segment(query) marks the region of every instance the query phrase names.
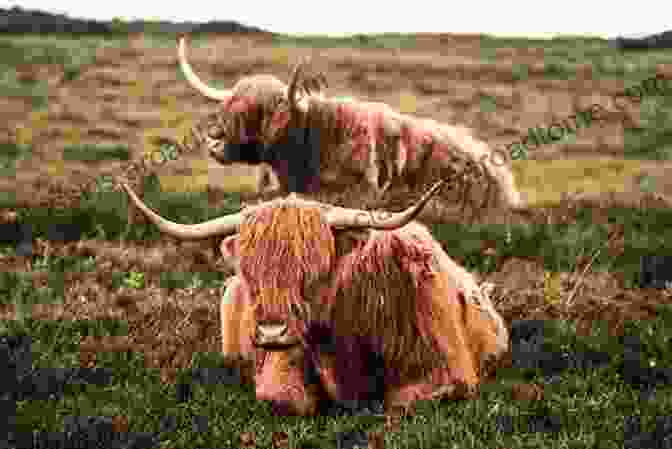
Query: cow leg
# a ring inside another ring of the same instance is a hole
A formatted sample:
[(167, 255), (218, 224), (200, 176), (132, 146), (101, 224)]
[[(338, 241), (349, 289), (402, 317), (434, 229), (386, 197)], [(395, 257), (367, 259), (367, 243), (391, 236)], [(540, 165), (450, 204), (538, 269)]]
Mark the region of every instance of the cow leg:
[(254, 334), (253, 308), (239, 278), (234, 276), (229, 282), (221, 300), (220, 309), (222, 344), (222, 352), (225, 357), (234, 359), (241, 357), (248, 360), (252, 360), (254, 356), (254, 350), (251, 340)]
[(319, 384), (304, 385), (303, 347), (297, 347), (288, 351), (280, 352), (267, 352), (261, 351), (258, 356), (264, 359), (258, 361), (258, 367), (255, 375), (256, 397), (259, 400), (271, 401), (274, 414), (284, 416), (288, 415), (309, 416), (316, 413), (321, 394)]
[(504, 326), (503, 322), (498, 321), (497, 316), (492, 316), (495, 311), (473, 304), (465, 304), (465, 310), (464, 314), (465, 322), (465, 328), (474, 356), (475, 362), (478, 363), (478, 371), (482, 374), (491, 363), (501, 358), (508, 348), (508, 332)]
[(444, 399), (465, 399), (473, 396), (477, 388), (478, 383), (474, 378), (469, 379), (470, 376), (466, 376), (458, 370), (446, 368), (436, 368), (427, 378), (417, 382), (413, 382), (400, 385), (393, 387), (387, 389), (385, 395), (385, 411), (389, 412), (400, 409), (408, 410), (417, 401), (423, 400)]

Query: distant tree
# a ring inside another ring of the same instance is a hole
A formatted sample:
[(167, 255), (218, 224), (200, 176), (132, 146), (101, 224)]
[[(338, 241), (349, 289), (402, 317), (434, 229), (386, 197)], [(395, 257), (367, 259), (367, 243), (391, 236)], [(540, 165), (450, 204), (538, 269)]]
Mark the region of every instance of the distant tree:
[(124, 20), (119, 17), (114, 17), (112, 20), (110, 25), (111, 29), (114, 33), (127, 33), (128, 31), (128, 27)]

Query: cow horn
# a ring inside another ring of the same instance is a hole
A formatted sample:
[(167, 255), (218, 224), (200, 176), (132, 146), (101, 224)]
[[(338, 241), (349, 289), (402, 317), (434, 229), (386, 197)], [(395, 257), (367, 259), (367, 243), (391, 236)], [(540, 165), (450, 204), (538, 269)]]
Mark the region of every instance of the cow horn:
[(233, 95), (232, 90), (224, 90), (216, 89), (206, 85), (193, 71), (186, 57), (186, 40), (185, 36), (180, 36), (178, 40), (178, 57), (181, 70), (190, 85), (205, 96), (213, 100), (224, 101)]
[(302, 69), (303, 62), (300, 62), (295, 65), (290, 80), (289, 86), (287, 90), (287, 95), (290, 107), (293, 112), (297, 109), (297, 103), (296, 96), (298, 88), (298, 82)]
[(157, 226), (162, 232), (183, 240), (192, 240), (203, 239), (214, 236), (218, 236), (232, 234), (236, 232), (242, 220), (242, 213), (231, 214), (201, 223), (189, 225), (179, 224), (168, 220), (158, 215), (148, 207), (144, 203), (126, 183), (120, 182), (121, 186), (126, 192), (135, 206), (139, 208), (147, 218)]
[(435, 194), (443, 187), (445, 181), (441, 180), (434, 184), (423, 196), (420, 200), (402, 212), (394, 213), (383, 211), (368, 211), (353, 209), (340, 208), (334, 207), (329, 211), (327, 220), (331, 226), (338, 228), (349, 228), (362, 227), (374, 229), (395, 229), (404, 226), (412, 220), (418, 215), (429, 200)]
[(296, 64), (292, 72), (289, 85), (286, 90), (286, 93), (290, 108), (290, 111), (293, 113), (300, 109), (304, 111), (307, 109), (307, 98), (304, 96), (301, 100), (297, 100), (297, 96), (299, 88), (299, 80), (303, 71), (303, 67), (306, 63), (305, 60)]

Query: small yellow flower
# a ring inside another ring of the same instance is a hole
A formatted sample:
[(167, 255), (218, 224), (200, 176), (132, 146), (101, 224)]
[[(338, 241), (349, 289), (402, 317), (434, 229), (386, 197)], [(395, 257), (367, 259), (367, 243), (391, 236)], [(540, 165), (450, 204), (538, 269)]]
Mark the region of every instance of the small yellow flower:
[(78, 145), (81, 141), (82, 133), (80, 129), (75, 127), (67, 127), (63, 129), (63, 136), (67, 143), (71, 145)]
[(138, 99), (142, 98), (146, 91), (146, 87), (144, 82), (140, 80), (130, 83), (127, 89), (127, 93), (129, 97)]
[(29, 120), (33, 129), (43, 129), (47, 127), (48, 121), (48, 110), (41, 110), (39, 111), (35, 111), (31, 112), (29, 116)]
[(160, 137), (164, 137), (166, 134), (162, 128), (153, 128), (143, 131), (142, 144), (142, 157), (146, 160), (153, 164), (163, 165), (166, 161), (160, 150), (160, 146), (157, 142)]
[(401, 92), (399, 99), (399, 108), (401, 113), (407, 113), (411, 114), (416, 112), (417, 108), (417, 97), (409, 92)]
[(162, 105), (167, 108), (173, 110), (177, 109), (177, 103), (178, 105), (177, 99), (175, 96), (169, 95), (165, 95), (167, 96), (161, 96), (159, 100)]
[(207, 173), (208, 171), (208, 161), (204, 159), (196, 159), (191, 161), (190, 165), (192, 170), (192, 173)]
[(47, 163), (46, 169), (50, 176), (54, 177), (61, 176), (65, 176), (65, 161), (58, 159), (60, 160), (55, 160)]
[(162, 191), (177, 192), (201, 192), (207, 190), (207, 175), (194, 176), (174, 175), (158, 175)]
[(185, 118), (185, 114), (175, 109), (175, 106), (164, 106), (161, 111), (161, 119), (163, 127), (168, 128), (173, 128), (179, 125)]
[(193, 121), (188, 119), (184, 118), (175, 126), (175, 134), (178, 142), (190, 142), (191, 136), (191, 132), (193, 125)]
[(34, 134), (32, 129), (27, 127), (20, 127), (15, 130), (16, 138), (16, 143), (20, 145), (30, 145), (33, 140)]
[(558, 302), (562, 299), (562, 280), (559, 273), (555, 273), (546, 271), (544, 273), (544, 297), (546, 301), (554, 304)]
[(276, 47), (271, 52), (271, 59), (273, 63), (281, 65), (288, 65), (290, 61), (290, 56), (289, 49), (285, 47)]

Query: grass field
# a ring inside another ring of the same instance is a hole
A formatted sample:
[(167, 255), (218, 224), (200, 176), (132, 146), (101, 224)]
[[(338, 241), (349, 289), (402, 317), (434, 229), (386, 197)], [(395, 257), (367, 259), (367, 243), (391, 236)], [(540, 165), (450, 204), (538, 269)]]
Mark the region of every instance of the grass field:
[[(172, 419), (175, 428), (161, 433), (154, 448), (238, 448), (242, 434), (254, 433), (257, 447), (273, 447), (274, 431), (288, 434), (288, 448), (335, 447), (337, 435), (361, 431), (383, 431), (386, 448), (622, 448), (631, 431), (624, 425), (630, 416), (640, 416), (643, 432), (653, 431), (657, 417), (672, 415), (672, 375), (654, 391), (638, 388), (633, 373), (640, 369), (672, 369), (672, 293), (640, 288), (640, 256), (648, 254), (672, 254), (672, 212), (669, 208), (568, 206), (561, 201), (564, 192), (622, 192), (629, 179), (641, 175), (644, 161), (668, 162), (672, 157), (671, 99), (664, 97), (645, 99), (640, 109), (640, 126), (624, 129), (622, 154), (615, 161), (594, 157), (549, 160), (533, 159), (513, 163), (516, 180), (533, 205), (555, 215), (555, 221), (537, 220), (528, 225), (435, 225), (432, 230), (451, 256), (486, 279), (503, 277), (505, 261), (513, 260), (516, 276), (528, 260), (540, 273), (524, 290), (500, 290), (498, 306), (510, 325), (513, 319), (542, 318), (548, 321), (543, 350), (576, 355), (592, 350), (609, 353), (610, 363), (597, 369), (567, 370), (554, 376), (540, 369), (509, 368), (499, 372), (496, 382), (484, 386), (480, 398), (466, 402), (421, 404), (414, 416), (402, 420), (394, 432), (387, 427), (385, 418), (375, 416), (298, 418), (272, 418), (269, 407), (256, 401), (251, 386), (230, 385), (223, 379), (207, 380), (206, 368), (224, 368), (224, 362), (217, 352), (217, 332), (189, 315), (193, 309), (215, 307), (227, 273), (197, 267), (186, 252), (178, 255), (192, 270), (179, 271), (166, 262), (160, 269), (151, 269), (125, 253), (107, 266), (98, 253), (83, 255), (64, 242), (52, 242), (25, 262), (8, 243), (0, 249), (0, 307), (2, 334), (28, 334), (32, 338), (33, 368), (74, 368), (82, 365), (82, 345), (89, 340), (149, 336), (138, 325), (145, 320), (150, 329), (175, 329), (175, 336), (152, 335), (154, 345), (167, 338), (174, 347), (166, 365), (180, 368), (169, 383), (147, 354), (163, 354), (160, 350), (131, 348), (96, 352), (95, 367), (111, 369), (110, 382), (82, 387), (70, 385), (54, 396), (24, 397), (16, 401), (16, 431), (60, 431), (68, 415), (124, 417), (131, 432), (155, 432)], [(99, 49), (128, 49), (127, 38), (0, 37), (0, 97), (19, 98), (29, 103), (31, 126), (11, 135), (12, 141), (0, 143), (0, 177), (20, 177), (14, 166), (43, 151), (51, 123), (47, 118), (54, 89), (49, 83), (52, 69), (72, 84), (95, 63)], [(597, 80), (622, 80), (625, 88), (651, 76), (657, 67), (670, 68), (671, 51), (622, 54), (596, 39), (536, 40), (480, 38), (480, 59), (500, 71), (501, 50), (516, 49), (531, 60), (508, 68), (514, 84), (540, 74), (550, 80), (572, 80), (587, 65)], [(154, 228), (142, 223), (129, 226), (126, 198), (101, 180), (96, 190), (80, 198), (76, 206), (64, 208), (28, 205), (15, 199), (20, 192), (0, 191), (0, 211), (16, 211), (19, 222), (31, 225), (35, 237), (45, 242), (55, 224), (74, 228), (80, 239), (127, 248), (164, 248), (171, 243)], [(190, 175), (169, 173), (146, 179), (143, 198), (163, 215), (178, 222), (193, 223), (239, 209), (241, 197), (232, 193), (227, 203), (212, 209), (202, 188), (208, 183), (207, 169), (195, 167)], [(82, 162), (87, 169), (126, 161), (139, 151), (121, 131), (113, 143), (90, 144), (72, 136), (73, 144), (48, 146), (56, 175), (67, 162)], [(337, 39), (320, 37), (275, 37), (272, 43), (279, 48), (350, 48), (408, 50), (416, 47), (414, 36), (384, 35)], [(515, 385), (540, 385), (545, 393), (539, 400), (517, 400)], [(568, 305), (577, 278), (594, 254), (587, 283), (593, 297), (581, 289)], [(144, 46), (172, 50), (173, 36), (147, 35)], [(641, 339), (641, 360), (633, 362), (624, 346), (628, 335)], [(170, 130), (183, 125), (180, 106), (173, 101), (164, 111), (177, 119), (161, 128)], [(183, 322), (207, 330), (207, 338), (181, 330)], [(107, 297), (126, 302), (118, 309), (105, 310)], [(26, 77), (24, 67), (41, 67), (46, 73)], [(525, 431), (531, 421), (556, 431)], [(77, 319), (56, 318), (56, 310), (69, 309)], [(193, 301), (183, 309), (171, 303), (177, 297)], [(156, 305), (146, 306), (154, 296), (170, 306)], [(625, 322), (616, 337), (612, 322)], [(210, 308), (206, 322), (219, 324)], [(209, 302), (196, 303), (196, 294), (204, 294)], [(194, 48), (204, 44), (208, 37), (197, 37)], [(70, 135), (80, 131), (74, 118)], [(578, 322), (591, 325), (578, 333)], [(253, 179), (239, 181), (252, 189)], [(602, 284), (616, 285), (605, 294)], [(496, 100), (488, 112), (498, 114)], [(187, 396), (183, 384), (192, 383)]]
[[(639, 390), (623, 380), (623, 346), (596, 324), (590, 338), (578, 338), (569, 323), (558, 321), (555, 333), (544, 340), (549, 349), (573, 353), (590, 349), (610, 352), (611, 365), (596, 370), (567, 372), (552, 385), (537, 370), (510, 370), (484, 389), (481, 399), (462, 403), (429, 404), (414, 417), (402, 422), (399, 432), (386, 432), (386, 447), (466, 447), (511, 447), (622, 447), (624, 416), (641, 415), (646, 430), (656, 416), (668, 414), (672, 404), (669, 385), (658, 389), (653, 400), (641, 402)], [(254, 432), (260, 447), (269, 447), (272, 432), (287, 432), (292, 448), (298, 442), (315, 447), (332, 447), (335, 433), (383, 428), (383, 422), (373, 417), (294, 419), (274, 419), (266, 407), (256, 402), (249, 386), (194, 384), (192, 399), (179, 403), (175, 386), (160, 382), (158, 370), (144, 367), (142, 354), (134, 352), (98, 353), (95, 366), (111, 368), (114, 374), (110, 385), (67, 388), (62, 398), (45, 400), (26, 400), (17, 402), (17, 430), (58, 430), (65, 415), (126, 416), (133, 431), (157, 431), (164, 416), (174, 416), (178, 430), (162, 434), (161, 447), (232, 447), (243, 432)], [(18, 321), (2, 321), (7, 331), (28, 333), (33, 339), (34, 367), (77, 367), (80, 362), (79, 344), (86, 335), (112, 336), (129, 325), (123, 321), (38, 321), (30, 319), (32, 305), (60, 302), (72, 281), (69, 273), (97, 271), (95, 258), (74, 257), (38, 257), (33, 264), (34, 272), (2, 273), (2, 302), (13, 305)], [(498, 254), (542, 258), (549, 272), (572, 272), (579, 254), (588, 254), (605, 243), (607, 227), (595, 224), (589, 213), (569, 226), (535, 226), (531, 228), (514, 228), (511, 241), (507, 245), (501, 225), (478, 229), (437, 225), (434, 233), (458, 260), (482, 274), (493, 268), (490, 259), (482, 255), (477, 242), (487, 239), (503, 242)], [(627, 283), (635, 286), (638, 279), (638, 254), (670, 250), (672, 216), (613, 210), (609, 219), (627, 229), (623, 257), (598, 257), (593, 270), (606, 269), (623, 273)], [(70, 223), (80, 226), (85, 236), (114, 241), (125, 229), (125, 200), (116, 192), (103, 192), (85, 202), (80, 210), (61, 211), (60, 217), (48, 216), (43, 210), (20, 210), (22, 221), (32, 224), (37, 234), (42, 236), (53, 223)], [(629, 323), (627, 333), (644, 339), (643, 363), (652, 366), (671, 366), (669, 347), (672, 319), (669, 310), (656, 321)], [(227, 211), (209, 211), (197, 195), (173, 194), (154, 195), (147, 193), (149, 203), (174, 221), (195, 222)], [(224, 278), (216, 273), (167, 273), (156, 282), (167, 293), (180, 289), (221, 285)], [(147, 288), (142, 271), (113, 272), (110, 290)], [(544, 384), (544, 401), (510, 401), (512, 383)], [(561, 424), (557, 433), (523, 433), (525, 423), (531, 416), (557, 416)], [(221, 357), (213, 353), (193, 354), (191, 368), (223, 367)], [(149, 241), (158, 236), (156, 229), (138, 225), (127, 238)], [(515, 416), (515, 428), (508, 433), (497, 430), (501, 415)], [(46, 272), (47, 284), (38, 289), (32, 288), (36, 272)], [(193, 421), (207, 416), (207, 431), (193, 430)], [(190, 370), (184, 370), (177, 377), (189, 383)], [(546, 294), (551, 300), (554, 294), (550, 289)]]

